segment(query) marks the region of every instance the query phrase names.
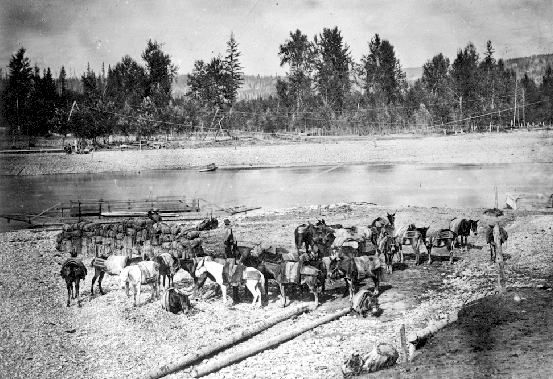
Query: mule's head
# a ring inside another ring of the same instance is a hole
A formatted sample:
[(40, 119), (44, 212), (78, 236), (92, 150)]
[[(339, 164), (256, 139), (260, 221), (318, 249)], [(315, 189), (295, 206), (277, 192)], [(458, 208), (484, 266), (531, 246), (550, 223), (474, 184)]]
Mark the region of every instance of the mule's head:
[(387, 213), (387, 218), (391, 226), (395, 226), (395, 216), (397, 212), (392, 213), (394, 214)]

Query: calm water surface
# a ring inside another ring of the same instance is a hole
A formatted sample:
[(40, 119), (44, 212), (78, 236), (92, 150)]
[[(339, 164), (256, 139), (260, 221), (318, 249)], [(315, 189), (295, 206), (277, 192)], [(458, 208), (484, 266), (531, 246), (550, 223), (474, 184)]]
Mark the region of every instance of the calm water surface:
[[(494, 187), (498, 188), (500, 208), (505, 206), (505, 192), (528, 192), (549, 194), (553, 192), (553, 164), (451, 165), (421, 165), (395, 164), (391, 165), (365, 165), (322, 167), (220, 170), (205, 173), (183, 170), (161, 170), (130, 173), (74, 174), (34, 176), (35, 177), (0, 176), (0, 214), (37, 213), (60, 202), (79, 199), (133, 199), (162, 196), (185, 196), (190, 199), (197, 198), (223, 206), (234, 206), (238, 205), (259, 206), (266, 210), (299, 206), (358, 201), (372, 202), (382, 206), (444, 206), (456, 208), (469, 207), (493, 207), (495, 203)], [(1, 218), (0, 231), (21, 228), (22, 224), (13, 221), (9, 224)]]

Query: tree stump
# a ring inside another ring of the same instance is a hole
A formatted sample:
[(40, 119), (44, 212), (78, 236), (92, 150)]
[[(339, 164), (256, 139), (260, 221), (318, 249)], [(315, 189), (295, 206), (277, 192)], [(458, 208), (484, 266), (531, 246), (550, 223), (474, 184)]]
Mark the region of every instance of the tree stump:
[(363, 356), (358, 353), (353, 353), (351, 357), (347, 359), (342, 367), (342, 371), (344, 378), (347, 378), (365, 373), (375, 372), (385, 368), (393, 366), (397, 361), (399, 357), (398, 351), (392, 346), (386, 343), (380, 343), (369, 353)]

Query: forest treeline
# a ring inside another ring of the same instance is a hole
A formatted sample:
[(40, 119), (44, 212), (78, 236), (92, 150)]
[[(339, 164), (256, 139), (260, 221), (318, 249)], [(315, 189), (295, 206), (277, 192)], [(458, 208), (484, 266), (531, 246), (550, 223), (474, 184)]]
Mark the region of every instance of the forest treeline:
[[(8, 72), (3, 80), (1, 112), (11, 134), (28, 136), (71, 133), (79, 137), (92, 139), (113, 134), (147, 136), (162, 133), (185, 133), (216, 128), (269, 132), (284, 131), (315, 131), (331, 134), (364, 134), (442, 128), (476, 130), (498, 125), (523, 125), (529, 123), (551, 123), (553, 119), (553, 73), (549, 56), (537, 56), (538, 62), (546, 64), (539, 79), (527, 74), (518, 78), (515, 70), (527, 62), (511, 60), (507, 63), (495, 57), (492, 43), (488, 41), (485, 51), (480, 55), (472, 43), (460, 48), (452, 61), (440, 53), (431, 58), (423, 65), (421, 78), (409, 83), (391, 42), (375, 34), (367, 44), (367, 50), (358, 63), (352, 59), (351, 52), (339, 28), (326, 28), (311, 39), (299, 30), (290, 33), (274, 54), (287, 71), (283, 77), (253, 77), (245, 84), (238, 43), (232, 33), (225, 52), (206, 61), (196, 60), (182, 84), (183, 76), (177, 76), (178, 70), (160, 42), (149, 40), (139, 62), (127, 55), (114, 65), (103, 66), (98, 73), (88, 67), (78, 80), (68, 78), (63, 66), (57, 78), (53, 78), (50, 68), (33, 67), (22, 46), (11, 58)], [(263, 97), (258, 94), (269, 87), (275, 95)]]

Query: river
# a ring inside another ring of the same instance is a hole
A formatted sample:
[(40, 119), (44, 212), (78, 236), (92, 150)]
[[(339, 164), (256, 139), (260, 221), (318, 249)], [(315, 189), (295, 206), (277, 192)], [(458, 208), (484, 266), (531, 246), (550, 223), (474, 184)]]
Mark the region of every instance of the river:
[[(222, 169), (212, 172), (201, 172), (186, 170), (157, 170), (127, 173), (74, 174), (31, 176), (3, 176), (0, 180), (0, 214), (24, 214), (37, 213), (58, 203), (79, 199), (133, 199), (163, 196), (184, 196), (190, 199), (200, 199), (223, 206), (260, 206), (263, 210), (344, 202), (370, 202), (382, 206), (397, 207), (401, 206), (446, 207), (458, 208), (469, 207), (491, 208), (495, 206), (495, 186), (499, 195), (499, 207), (505, 207), (505, 192), (521, 193), (525, 192), (551, 194), (553, 190), (553, 164), (519, 164), (469, 165), (418, 165), (401, 164), (279, 168), (247, 169)], [(23, 228), (26, 224), (0, 219), (0, 231)]]

